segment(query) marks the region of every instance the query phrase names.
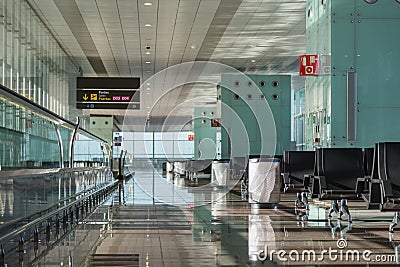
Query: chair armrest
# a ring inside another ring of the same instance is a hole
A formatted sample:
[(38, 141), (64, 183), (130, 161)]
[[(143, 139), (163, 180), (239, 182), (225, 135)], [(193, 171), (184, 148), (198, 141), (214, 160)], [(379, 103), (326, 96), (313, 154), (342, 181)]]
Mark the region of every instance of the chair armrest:
[(281, 173), (281, 174), (283, 178), (284, 184), (290, 184), (290, 182), (289, 173)]
[(389, 180), (380, 180), (381, 184), (381, 188), (382, 200), (386, 199), (384, 198), (389, 198), (393, 197), (393, 193), (391, 183)]

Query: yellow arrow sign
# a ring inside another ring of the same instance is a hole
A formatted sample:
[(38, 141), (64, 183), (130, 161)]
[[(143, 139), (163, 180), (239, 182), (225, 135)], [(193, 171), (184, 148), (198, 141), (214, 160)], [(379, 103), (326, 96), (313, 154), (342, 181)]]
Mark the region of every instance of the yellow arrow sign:
[(86, 100), (84, 101), (88, 100), (88, 96), (86, 94), (83, 96), (83, 100)]

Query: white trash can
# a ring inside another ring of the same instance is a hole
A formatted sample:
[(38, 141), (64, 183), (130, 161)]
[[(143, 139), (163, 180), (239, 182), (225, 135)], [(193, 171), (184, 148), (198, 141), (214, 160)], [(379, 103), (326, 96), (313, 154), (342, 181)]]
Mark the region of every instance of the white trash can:
[(212, 163), (212, 168), (211, 183), (216, 186), (219, 187), (224, 187), (228, 186), (229, 176), (229, 160), (214, 160)]
[(172, 162), (167, 162), (167, 164), (166, 169), (167, 173), (173, 172), (174, 170), (174, 163)]
[(249, 160), (248, 181), (249, 203), (252, 204), (252, 207), (267, 208), (276, 208), (280, 200), (280, 189), (281, 185), (280, 168), (280, 160), (276, 158), (256, 158)]

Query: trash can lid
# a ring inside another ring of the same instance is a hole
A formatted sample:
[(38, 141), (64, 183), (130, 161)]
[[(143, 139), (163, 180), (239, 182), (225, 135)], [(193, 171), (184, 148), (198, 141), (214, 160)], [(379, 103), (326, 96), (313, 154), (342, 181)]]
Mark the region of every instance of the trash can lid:
[(262, 157), (260, 158), (254, 158), (249, 160), (249, 162), (253, 163), (262, 162), (279, 162), (281, 161), (277, 158), (275, 158), (271, 157), (271, 158)]
[(228, 159), (217, 159), (213, 160), (213, 163), (228, 163), (231, 161)]

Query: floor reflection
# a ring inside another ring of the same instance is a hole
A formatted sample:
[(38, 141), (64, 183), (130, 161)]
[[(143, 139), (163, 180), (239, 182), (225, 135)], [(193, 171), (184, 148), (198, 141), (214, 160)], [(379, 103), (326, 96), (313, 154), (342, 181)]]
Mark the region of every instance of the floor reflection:
[[(125, 257), (129, 254), (135, 255), (137, 263), (131, 266), (289, 266), (352, 265), (363, 266), (377, 263), (391, 265), (395, 265), (400, 247), (400, 232), (388, 235), (388, 227), (392, 214), (366, 210), (361, 202), (350, 203), (353, 220), (351, 224), (346, 221), (328, 220), (326, 211), (330, 203), (310, 201), (310, 210), (294, 210), (295, 194), (283, 194), (278, 209), (252, 210), (248, 202), (241, 199), (240, 192), (227, 192), (216, 189), (211, 186), (195, 186), (192, 181), (174, 177), (155, 177), (152, 172), (137, 171), (134, 178), (124, 184), (122, 205), (111, 199), (102, 207), (112, 209), (112, 219), (101, 219), (109, 216), (98, 216), (96, 220), (109, 224), (102, 233), (102, 237), (95, 249), (94, 255), (108, 255)], [(68, 250), (80, 250), (78, 246)], [(202, 181), (198, 180), (198, 185), (204, 185)], [(366, 251), (368, 258), (362, 257)], [(347, 260), (347, 256), (355, 258)]]
[[(13, 222), (49, 208), (58, 202), (92, 187), (99, 182), (80, 174), (75, 176), (69, 175), (59, 175), (57, 176), (51, 175), (45, 176), (36, 176), (11, 179), (0, 179), (0, 225), (9, 224), (7, 223)], [(1, 230), (0, 228), (0, 233), (5, 233)]]

